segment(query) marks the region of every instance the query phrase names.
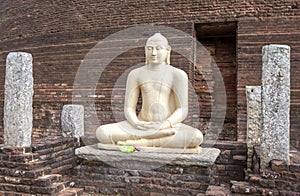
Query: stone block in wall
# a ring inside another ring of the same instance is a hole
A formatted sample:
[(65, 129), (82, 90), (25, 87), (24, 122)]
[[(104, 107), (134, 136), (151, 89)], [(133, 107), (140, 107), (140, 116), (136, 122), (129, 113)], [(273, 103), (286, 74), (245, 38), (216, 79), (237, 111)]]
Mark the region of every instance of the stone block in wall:
[(12, 52), (8, 54), (6, 64), (5, 88), (4, 111), (4, 145), (8, 147), (18, 147), (29, 146), (31, 145), (32, 125), (32, 114), (33, 84), (32, 61), (32, 55), (28, 53), (22, 52)]
[(61, 119), (61, 124), (63, 136), (70, 136), (80, 138), (78, 137), (84, 136), (84, 107), (81, 105), (75, 105), (71, 104), (69, 105), (64, 105), (62, 110)]
[(246, 86), (247, 106), (247, 168), (250, 169), (252, 168), (252, 164), (253, 150), (254, 146), (259, 145), (260, 145), (260, 140), (261, 120), (261, 86)]
[(289, 149), (290, 115), (290, 47), (286, 45), (276, 45), (272, 44), (270, 45), (264, 46), (262, 51), (263, 55), (262, 60), (263, 64), (262, 71), (262, 119), (261, 142), (261, 167), (266, 168), (271, 160), (275, 159), (289, 162)]

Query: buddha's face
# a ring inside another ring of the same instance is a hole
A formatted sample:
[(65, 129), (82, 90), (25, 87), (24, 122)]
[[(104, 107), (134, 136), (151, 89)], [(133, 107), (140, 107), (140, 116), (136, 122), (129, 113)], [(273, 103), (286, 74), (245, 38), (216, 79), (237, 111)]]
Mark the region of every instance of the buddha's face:
[(153, 65), (167, 64), (167, 58), (169, 57), (170, 53), (170, 47), (168, 44), (167, 40), (161, 35), (156, 35), (155, 33), (155, 35), (148, 39), (147, 43), (145, 48), (146, 60), (148, 64)]

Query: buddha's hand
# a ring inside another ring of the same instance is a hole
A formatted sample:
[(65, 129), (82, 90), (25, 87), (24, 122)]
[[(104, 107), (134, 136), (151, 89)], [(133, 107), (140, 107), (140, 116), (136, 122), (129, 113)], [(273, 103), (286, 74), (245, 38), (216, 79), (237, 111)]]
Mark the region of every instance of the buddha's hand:
[(149, 130), (150, 129), (149, 126), (151, 122), (141, 121), (140, 121), (136, 123), (136, 128), (142, 130)]
[(159, 122), (161, 121), (151, 122), (141, 121), (137, 124), (137, 128), (143, 130), (160, 130), (170, 128), (170, 125), (168, 121)]
[(170, 128), (170, 125), (168, 121), (162, 122), (150, 122), (140, 121), (137, 125), (136, 127), (141, 130), (145, 130), (146, 131), (145, 134), (147, 135), (143, 135), (142, 138), (147, 139), (152, 139), (164, 137), (172, 135), (174, 135), (176, 130), (172, 129), (168, 129)]

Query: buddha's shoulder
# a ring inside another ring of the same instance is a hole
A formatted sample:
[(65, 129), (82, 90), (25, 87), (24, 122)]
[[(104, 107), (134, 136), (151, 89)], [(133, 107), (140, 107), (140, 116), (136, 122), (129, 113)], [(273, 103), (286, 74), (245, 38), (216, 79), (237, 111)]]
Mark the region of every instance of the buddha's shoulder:
[(186, 72), (182, 70), (171, 65), (170, 64), (169, 68), (172, 72), (173, 75), (180, 77), (187, 77), (187, 76)]
[(134, 69), (129, 72), (129, 75), (137, 75), (144, 71), (145, 70), (145, 66), (141, 66), (143, 67), (139, 67)]

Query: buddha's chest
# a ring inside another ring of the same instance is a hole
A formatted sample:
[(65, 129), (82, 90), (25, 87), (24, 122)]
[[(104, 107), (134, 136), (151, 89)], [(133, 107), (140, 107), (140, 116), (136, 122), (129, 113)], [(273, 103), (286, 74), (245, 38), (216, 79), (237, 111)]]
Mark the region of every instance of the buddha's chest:
[(168, 95), (172, 91), (172, 87), (170, 83), (163, 83), (155, 81), (149, 81), (140, 85), (140, 88), (143, 94), (150, 94), (154, 96), (156, 95), (154, 94), (164, 94)]
[(173, 81), (173, 77), (172, 74), (168, 73), (152, 72), (148, 72), (148, 73), (143, 75), (143, 76), (139, 78), (139, 84), (150, 84), (151, 87), (151, 84), (154, 88), (161, 85), (162, 84), (166, 86), (172, 86)]

